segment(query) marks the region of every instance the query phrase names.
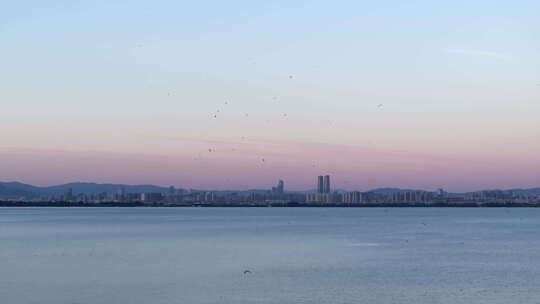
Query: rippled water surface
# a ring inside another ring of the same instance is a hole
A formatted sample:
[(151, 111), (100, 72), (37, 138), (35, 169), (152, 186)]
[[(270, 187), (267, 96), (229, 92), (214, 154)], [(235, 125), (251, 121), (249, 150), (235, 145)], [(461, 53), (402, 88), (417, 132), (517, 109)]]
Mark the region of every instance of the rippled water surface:
[(0, 303), (24, 303), (54, 304), (65, 303), (134, 303), (430, 303), (540, 303), (540, 209), (421, 208), (360, 208), (356, 209), (278, 208), (0, 208)]

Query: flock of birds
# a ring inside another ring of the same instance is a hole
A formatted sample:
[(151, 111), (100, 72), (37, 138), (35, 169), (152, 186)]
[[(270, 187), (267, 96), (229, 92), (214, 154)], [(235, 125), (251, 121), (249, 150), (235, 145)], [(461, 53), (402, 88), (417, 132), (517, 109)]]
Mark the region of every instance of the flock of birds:
[[(212, 113), (212, 117), (215, 119), (219, 118), (218, 117), (218, 113), (222, 113), (220, 109), (217, 109), (215, 113)], [(380, 103), (375, 106), (379, 109), (383, 108), (384, 104)], [(208, 152), (213, 153), (211, 152), (216, 152), (216, 148), (210, 148), (209, 147)], [(288, 114), (283, 112), (282, 117), (287, 118)], [(277, 101), (277, 96), (273, 96), (272, 99), (273, 101)], [(229, 101), (225, 101), (224, 104), (225, 106), (229, 105)], [(249, 113), (244, 113), (244, 117), (249, 117)], [(294, 79), (293, 75), (289, 75), (288, 78), (290, 79)], [(241, 140), (246, 140), (245, 136), (241, 136)], [(260, 158), (261, 162), (265, 162), (265, 158)], [(332, 125), (332, 121), (328, 120), (328, 124)], [(171, 96), (171, 93), (169, 91), (168, 96)], [(316, 164), (313, 164), (312, 167), (316, 167)], [(270, 123), (270, 120), (266, 120), (266, 122)], [(237, 151), (233, 147), (232, 151)]]
[[(219, 118), (218, 117), (218, 113), (221, 113), (220, 109), (217, 109), (215, 113), (212, 113), (212, 117), (215, 119)], [(384, 104), (380, 103), (376, 105), (377, 110), (378, 109), (382, 109), (384, 106)], [(208, 152), (213, 153), (211, 152), (216, 152), (216, 148), (210, 148), (209, 147)], [(287, 113), (282, 113), (282, 117), (286, 118), (288, 117)], [(277, 101), (277, 97), (273, 95), (272, 99), (273, 101)], [(225, 106), (229, 105), (229, 101), (225, 101), (224, 104)], [(249, 113), (244, 113), (244, 117), (249, 117)], [(293, 75), (289, 75), (288, 78), (290, 79), (294, 79)], [(332, 126), (332, 121), (328, 119), (328, 123)], [(261, 158), (261, 162), (265, 162), (265, 158)], [(246, 139), (245, 136), (242, 136), (241, 139), (244, 140)], [(171, 93), (169, 91), (168, 96), (171, 96)], [(270, 120), (266, 120), (266, 122), (270, 123)], [(313, 163), (312, 167), (316, 167), (315, 163), (314, 165)], [(537, 86), (540, 86), (540, 83), (538, 83)], [(232, 151), (233, 151), (237, 150), (233, 148)]]

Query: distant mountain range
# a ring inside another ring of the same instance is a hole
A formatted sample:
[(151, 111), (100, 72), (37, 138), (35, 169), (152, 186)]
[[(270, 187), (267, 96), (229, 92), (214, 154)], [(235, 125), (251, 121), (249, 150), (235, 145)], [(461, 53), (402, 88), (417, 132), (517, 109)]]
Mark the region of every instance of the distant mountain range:
[(79, 182), (71, 183), (60, 185), (45, 187), (40, 187), (18, 182), (0, 182), (0, 197), (15, 197), (13, 196), (37, 197), (45, 195), (63, 195), (66, 189), (71, 188), (74, 194), (89, 194), (105, 192), (110, 193), (115, 192), (123, 188), (127, 193), (158, 192), (168, 192), (168, 188), (151, 185), (134, 185), (112, 184), (85, 183)]
[[(60, 185), (45, 187), (40, 187), (18, 182), (0, 182), (0, 198), (21, 197), (34, 198), (46, 195), (63, 195), (66, 189), (71, 188), (75, 195), (82, 193), (89, 194), (105, 192), (109, 193), (116, 192), (122, 188), (128, 193), (157, 192), (164, 193), (168, 193), (169, 188), (152, 185), (136, 185), (114, 184), (105, 184), (77, 182)], [(232, 190), (199, 190), (191, 189), (195, 191), (212, 191), (220, 195), (231, 193), (245, 194), (254, 192), (257, 193), (265, 193), (270, 190), (264, 189)], [(378, 188), (369, 191), (386, 194), (390, 194), (401, 191), (410, 191), (410, 189), (390, 188)], [(523, 189), (504, 189), (524, 194), (529, 194), (536, 195), (540, 194), (540, 187), (535, 188)], [(305, 191), (289, 191), (296, 193), (312, 193), (316, 190), (307, 190)], [(342, 192), (346, 192), (346, 190), (340, 189), (335, 189), (335, 191)]]

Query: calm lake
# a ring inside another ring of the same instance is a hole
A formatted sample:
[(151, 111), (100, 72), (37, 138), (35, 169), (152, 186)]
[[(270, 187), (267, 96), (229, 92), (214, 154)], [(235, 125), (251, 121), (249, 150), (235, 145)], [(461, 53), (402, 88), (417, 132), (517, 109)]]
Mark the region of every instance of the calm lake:
[(43, 304), (178, 303), (388, 303), (540, 303), (540, 209), (514, 208), (183, 208), (0, 208), (0, 302), (8, 304), (29, 303)]

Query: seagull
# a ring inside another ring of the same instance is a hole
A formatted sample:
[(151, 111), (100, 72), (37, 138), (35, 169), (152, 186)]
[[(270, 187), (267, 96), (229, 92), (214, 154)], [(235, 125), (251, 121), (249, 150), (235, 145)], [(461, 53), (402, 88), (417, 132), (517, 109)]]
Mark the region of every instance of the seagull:
[(253, 273), (249, 270), (244, 270), (243, 273), (244, 275)]
[(378, 104), (377, 107), (380, 108), (384, 105), (382, 104)]

